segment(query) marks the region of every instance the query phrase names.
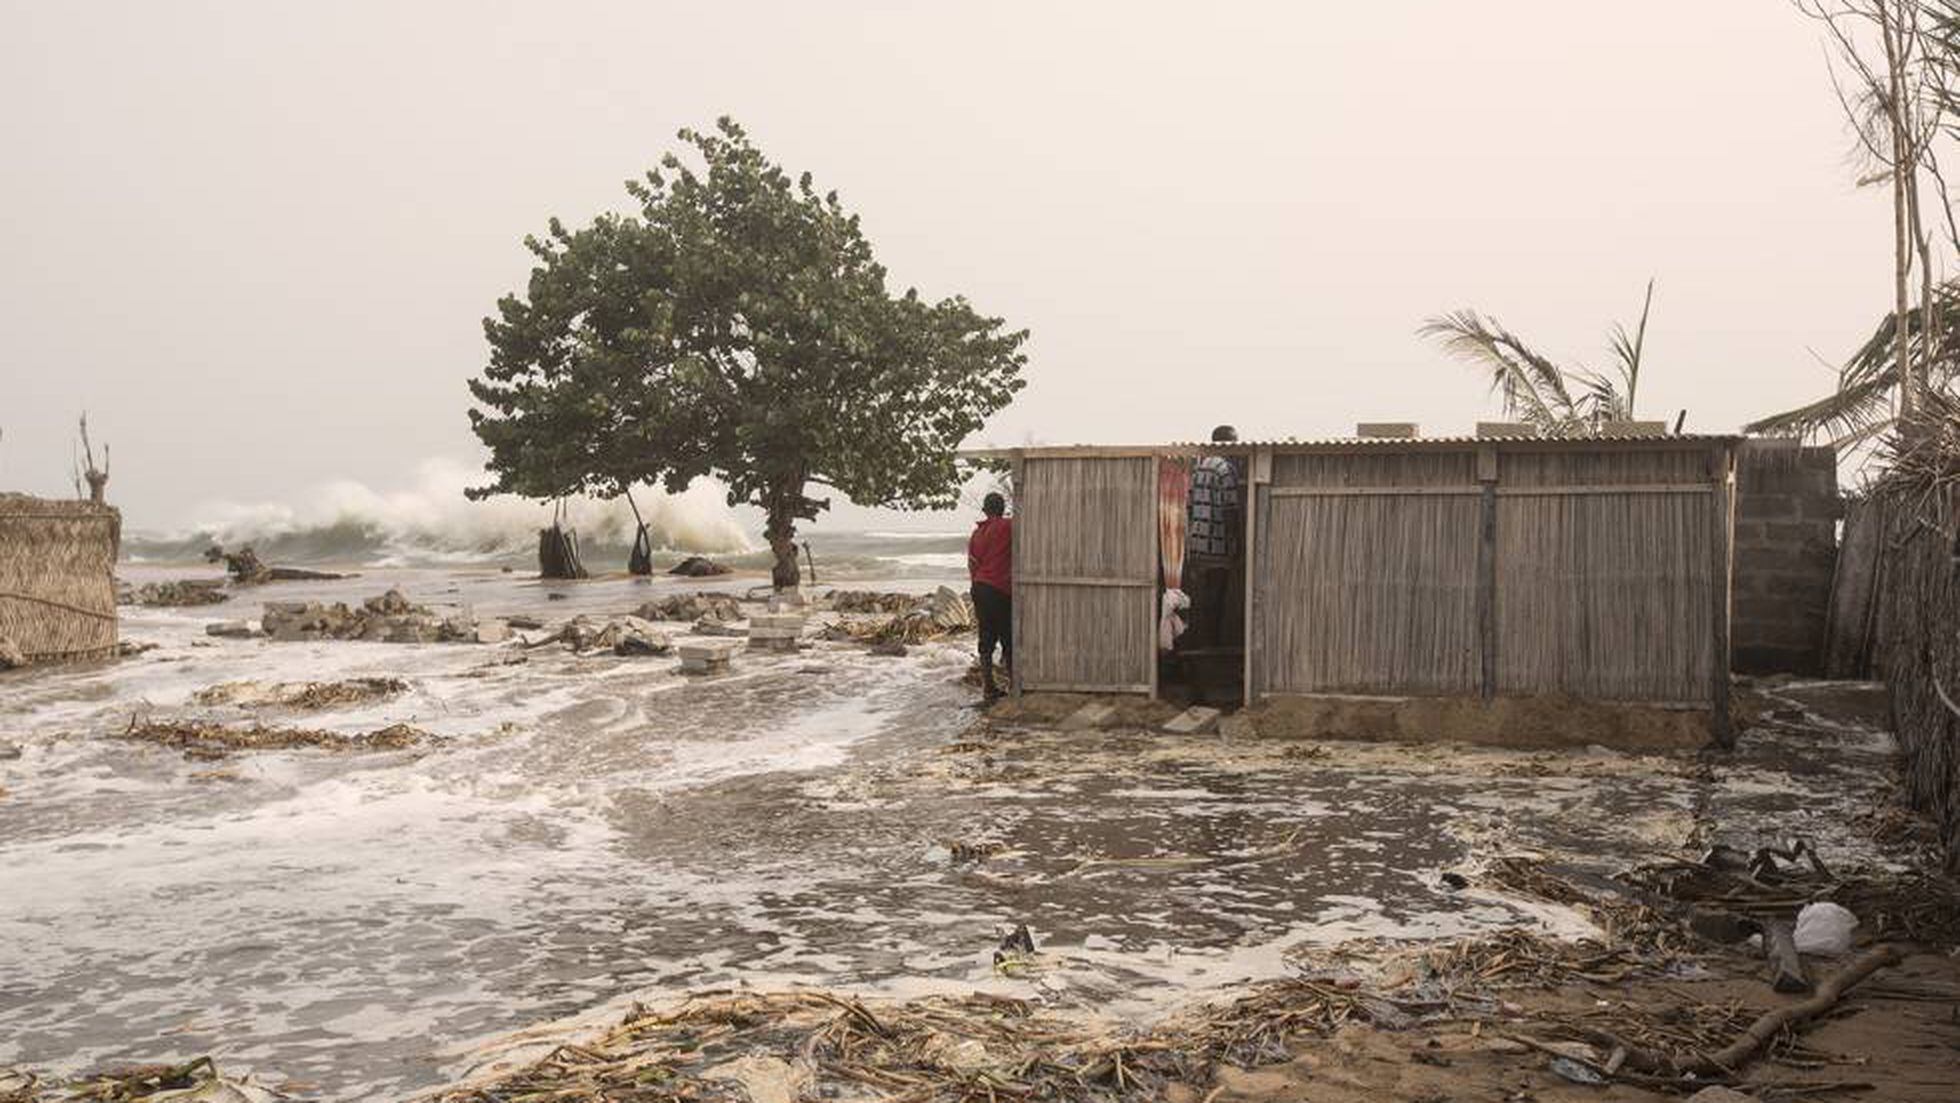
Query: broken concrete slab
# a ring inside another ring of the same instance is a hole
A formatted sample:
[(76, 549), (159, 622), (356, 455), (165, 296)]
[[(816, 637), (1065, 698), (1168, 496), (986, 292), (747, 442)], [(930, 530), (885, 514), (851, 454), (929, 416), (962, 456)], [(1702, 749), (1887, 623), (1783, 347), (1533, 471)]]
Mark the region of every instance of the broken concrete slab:
[(206, 627), (207, 636), (226, 638), (252, 638), (259, 635), (259, 630), (248, 621), (223, 621), (211, 624)]
[(1058, 727), (1065, 731), (1080, 731), (1103, 727), (1115, 718), (1117, 711), (1114, 706), (1105, 702), (1089, 702), (1062, 720)]
[(1204, 706), (1192, 706), (1163, 724), (1161, 730), (1169, 734), (1182, 735), (1191, 735), (1200, 734), (1213, 730), (1217, 725), (1222, 714), (1220, 710)]

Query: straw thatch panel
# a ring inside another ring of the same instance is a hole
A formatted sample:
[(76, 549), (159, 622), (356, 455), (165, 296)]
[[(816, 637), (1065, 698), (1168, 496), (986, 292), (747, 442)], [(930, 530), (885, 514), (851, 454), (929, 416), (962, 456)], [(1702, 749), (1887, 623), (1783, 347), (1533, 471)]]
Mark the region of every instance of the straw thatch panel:
[[(1458, 495), (1269, 496), (1262, 523), (1260, 558), (1267, 575), (1257, 597), (1256, 684), (1269, 693), (1380, 692), (1403, 694), (1477, 694), (1481, 660), (1477, 598), (1481, 497)], [(1371, 462), (1365, 478), (1412, 478), (1416, 475)], [(1366, 457), (1355, 459), (1449, 459), (1445, 456)]]
[(105, 657), (114, 654), (118, 642), (114, 573), (120, 535), (120, 517), (116, 510), (84, 501), (56, 501), (9, 494), (0, 496), (0, 636), (10, 640), (35, 662)]
[(1596, 450), (1499, 451), (1498, 456), (1498, 481), (1501, 486), (1524, 487), (1630, 485), (1649, 486), (1708, 483), (1710, 476), (1711, 451), (1704, 449), (1635, 449), (1613, 450), (1604, 448)]
[(1015, 548), (1016, 564), (1017, 674), (1023, 687), (1148, 691), (1156, 662), (1156, 459), (1133, 457), (1027, 459), (1019, 476)]
[[(1495, 611), (1497, 691), (1504, 693), (1564, 693), (1596, 699), (1670, 703), (1711, 702), (1719, 669), (1715, 653), (1715, 523), (1710, 491), (1678, 493), (1616, 493), (1506, 496), (1497, 498)], [(1599, 466), (1620, 468), (1630, 482), (1647, 482), (1660, 473), (1608, 454), (1597, 458), (1612, 461), (1583, 471), (1538, 468), (1534, 476), (1581, 475), (1589, 482), (1600, 479)]]

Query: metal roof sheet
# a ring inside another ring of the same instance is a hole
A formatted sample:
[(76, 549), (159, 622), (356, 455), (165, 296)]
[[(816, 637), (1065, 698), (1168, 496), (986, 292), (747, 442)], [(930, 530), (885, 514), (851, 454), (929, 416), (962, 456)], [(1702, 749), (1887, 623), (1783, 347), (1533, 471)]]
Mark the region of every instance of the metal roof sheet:
[(1228, 443), (1177, 441), (1149, 444), (1103, 445), (1079, 444), (1037, 444), (962, 450), (962, 454), (975, 457), (1065, 453), (1144, 454), (1157, 451), (1200, 451), (1229, 452), (1300, 449), (1331, 450), (1367, 450), (1430, 449), (1487, 445), (1543, 445), (1575, 449), (1620, 444), (1650, 447), (1736, 444), (1750, 438), (1728, 434), (1677, 434), (1623, 433), (1577, 437), (1509, 436), (1426, 436), (1395, 438), (1367, 438), (1357, 437), (1242, 440)]

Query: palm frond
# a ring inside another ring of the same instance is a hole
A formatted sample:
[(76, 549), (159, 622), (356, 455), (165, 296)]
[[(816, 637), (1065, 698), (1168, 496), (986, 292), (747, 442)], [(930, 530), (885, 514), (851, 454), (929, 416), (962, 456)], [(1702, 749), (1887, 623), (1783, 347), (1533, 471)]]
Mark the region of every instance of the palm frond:
[(1551, 362), (1497, 322), (1467, 308), (1427, 319), (1416, 331), (1423, 337), (1438, 340), (1450, 355), (1484, 366), (1491, 374), (1491, 389), (1502, 396), (1504, 413), (1548, 430), (1570, 421), (1578, 415), (1561, 373)]
[(1629, 419), (1634, 417), (1645, 332), (1650, 314), (1656, 280), (1650, 277), (1646, 290), (1642, 309), (1634, 332), (1630, 337), (1622, 324), (1616, 322), (1611, 343), (1614, 360), (1619, 373), (1624, 400), (1623, 416)]

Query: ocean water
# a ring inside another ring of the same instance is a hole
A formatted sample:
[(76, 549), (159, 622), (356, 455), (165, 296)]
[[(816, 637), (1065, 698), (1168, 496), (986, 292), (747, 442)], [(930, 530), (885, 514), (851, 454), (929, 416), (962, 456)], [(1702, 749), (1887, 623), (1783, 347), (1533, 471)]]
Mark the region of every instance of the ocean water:
[[(1291, 971), (1300, 954), (1357, 940), (1430, 940), (1520, 925), (1580, 936), (1590, 928), (1569, 910), (1439, 884), (1438, 871), (1517, 848), (1609, 864), (1684, 845), (1699, 817), (1815, 837), (1834, 866), (1871, 848), (1848, 813), (1887, 785), (1888, 745), (1858, 742), (1827, 760), (1807, 747), (1802, 774), (1745, 762), (1693, 778), (1610, 751), (1581, 757), (1564, 776), (1544, 776), (1544, 757), (1454, 748), (1385, 749), (1301, 758), (1268, 741), (1163, 740), (1145, 733), (993, 732), (977, 722), (967, 639), (922, 647), (899, 659), (825, 642), (797, 654), (741, 654), (729, 675), (696, 681), (664, 659), (571, 654), (557, 647), (278, 642), (208, 637), (213, 620), (256, 617), (260, 600), (357, 601), (392, 587), (437, 608), (548, 618), (629, 611), (652, 596), (700, 588), (743, 591), (755, 578), (547, 581), (490, 566), (361, 566), (355, 579), (268, 585), (211, 608), (125, 610), (123, 637), (158, 648), (125, 661), (0, 674), (0, 738), (21, 751), (0, 768), (0, 1062), (62, 1072), (207, 1055), (313, 1100), (402, 1099), (526, 1050), (517, 1032), (708, 987), (814, 984), (872, 996), (983, 989), (1034, 1000), (1057, 1011), (1144, 1025), (1188, 1002)], [(350, 734), (407, 722), (437, 737), (426, 747), (368, 755), (309, 750), (241, 754), (214, 763), (116, 737), (139, 715), (296, 725)], [(317, 681), (363, 676), (401, 677), (410, 688), (390, 699), (313, 714), (194, 704), (196, 691), (219, 683)], [(996, 975), (991, 950), (1017, 922), (1032, 928), (1045, 964), (1023, 976)], [(866, 534), (857, 553), (870, 561), (939, 553), (932, 535)], [(216, 573), (206, 566), (128, 564), (130, 582)], [(985, 863), (954, 864), (954, 842), (996, 849)], [(852, 586), (925, 589), (935, 578), (883, 577)]]

